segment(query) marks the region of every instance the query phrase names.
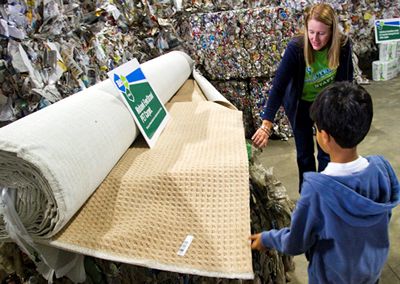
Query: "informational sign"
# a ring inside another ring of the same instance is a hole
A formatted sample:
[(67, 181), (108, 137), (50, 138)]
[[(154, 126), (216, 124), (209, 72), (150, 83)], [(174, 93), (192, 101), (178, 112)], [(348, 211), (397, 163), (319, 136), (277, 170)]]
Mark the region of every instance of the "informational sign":
[(158, 138), (165, 126), (169, 118), (168, 113), (157, 95), (150, 85), (142, 71), (139, 62), (135, 59), (134, 59), (108, 72), (108, 75), (120, 92), (137, 125), (151, 149), (155, 144)]
[(385, 42), (398, 41), (400, 40), (400, 18), (394, 18), (396, 19), (391, 19), (375, 20), (375, 37), (376, 43), (381, 43)]

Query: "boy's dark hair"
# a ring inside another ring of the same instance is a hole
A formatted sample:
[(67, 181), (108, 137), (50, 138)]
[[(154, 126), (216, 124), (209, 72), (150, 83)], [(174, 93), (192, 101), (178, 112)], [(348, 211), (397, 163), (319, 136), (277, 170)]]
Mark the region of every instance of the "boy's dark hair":
[(362, 86), (348, 82), (336, 82), (324, 89), (317, 97), (310, 109), (310, 117), (316, 124), (319, 131), (323, 130), (333, 137), (338, 145), (343, 148), (352, 148), (358, 145), (366, 136), (370, 128), (373, 115), (373, 111), (372, 100), (368, 92)]

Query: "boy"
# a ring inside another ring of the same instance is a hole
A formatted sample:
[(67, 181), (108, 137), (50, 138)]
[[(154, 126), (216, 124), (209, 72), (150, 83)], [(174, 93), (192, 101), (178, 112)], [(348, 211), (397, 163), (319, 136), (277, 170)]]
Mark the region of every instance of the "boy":
[(360, 157), (357, 152), (357, 145), (363, 140), (370, 128), (373, 113), (371, 97), (363, 87), (347, 82), (339, 82), (333, 84), (321, 92), (311, 107), (310, 115), (317, 128), (317, 141), (324, 151), (329, 154), (331, 161), (322, 173), (306, 172), (300, 198), (293, 213), (291, 227), (278, 230), (271, 230), (250, 236), (252, 249), (260, 250), (266, 248), (275, 249), (285, 254), (294, 255), (305, 253), (309, 262), (308, 271), (309, 283), (377, 283), (388, 254), (389, 246), (388, 225), (392, 210), (399, 202), (399, 183), (390, 164), (381, 156)]

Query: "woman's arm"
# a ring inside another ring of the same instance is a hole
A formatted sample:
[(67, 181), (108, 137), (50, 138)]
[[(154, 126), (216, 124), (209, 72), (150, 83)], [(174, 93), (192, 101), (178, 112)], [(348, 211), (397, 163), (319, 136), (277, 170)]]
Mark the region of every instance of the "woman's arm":
[(289, 42), (280, 64), (276, 72), (273, 82), (273, 86), (270, 92), (264, 112), (262, 116), (262, 120), (267, 120), (273, 122), (277, 111), (282, 104), (286, 89), (290, 81), (295, 75), (298, 69), (299, 61), (299, 52), (303, 50), (301, 50), (297, 41), (293, 40)]
[(285, 94), (285, 91), (290, 81), (298, 69), (299, 59), (299, 51), (300, 49), (299, 44), (295, 39), (289, 42), (279, 66), (276, 72), (271, 91), (268, 98), (267, 103), (261, 117), (263, 119), (261, 127), (257, 129), (252, 138), (253, 144), (257, 147), (261, 148), (267, 145), (269, 137), (272, 132), (273, 123), (276, 113), (281, 105)]

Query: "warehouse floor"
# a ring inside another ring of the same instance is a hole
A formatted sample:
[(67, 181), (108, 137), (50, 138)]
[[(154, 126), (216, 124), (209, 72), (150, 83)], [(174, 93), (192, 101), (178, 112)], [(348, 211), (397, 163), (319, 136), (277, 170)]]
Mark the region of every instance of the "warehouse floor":
[[(399, 150), (400, 132), (400, 75), (397, 78), (383, 82), (377, 82), (371, 81), (371, 85), (363, 85), (370, 93), (373, 99), (374, 107), (374, 116), (372, 125), (369, 133), (363, 142), (359, 145), (359, 154), (363, 156), (375, 154), (384, 155), (390, 162), (395, 170), (396, 174), (400, 178), (400, 154)], [(294, 139), (289, 139), (289, 141), (270, 141), (268, 146), (264, 150), (261, 157), (264, 165), (273, 167), (275, 176), (285, 185), (289, 195), (293, 200), (297, 200), (299, 196), (298, 191), (298, 176), (295, 155)], [(400, 283), (400, 205), (393, 212), (390, 228), (390, 234), (391, 246), (388, 260), (385, 266), (381, 277), (380, 284), (396, 284)], [(295, 257), (296, 271), (291, 274), (292, 278), (292, 283), (307, 283), (307, 262), (303, 254)]]

